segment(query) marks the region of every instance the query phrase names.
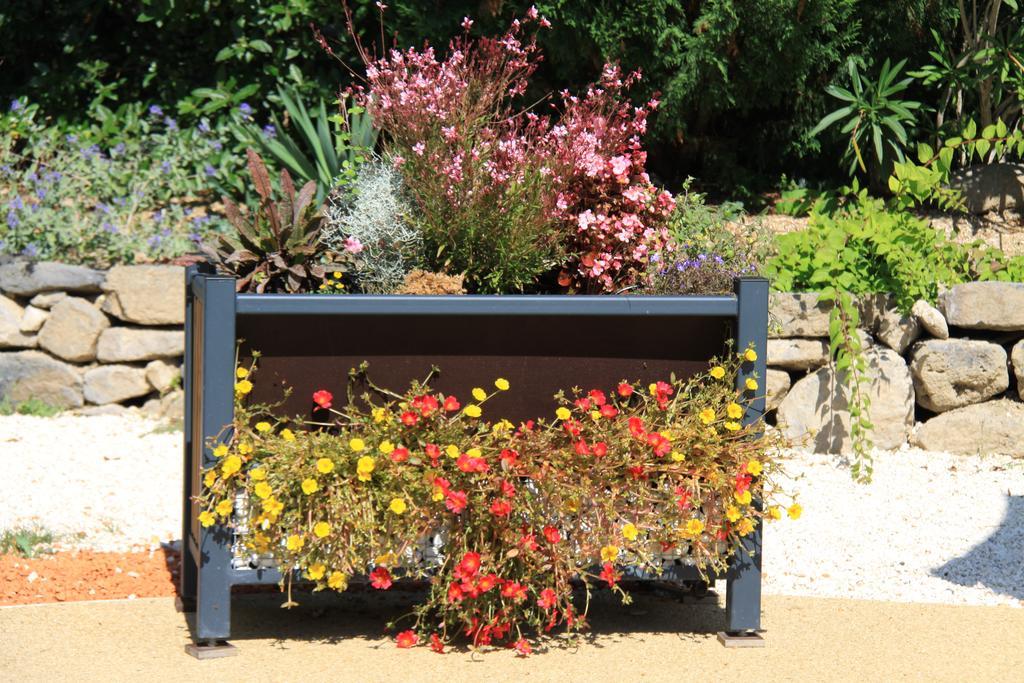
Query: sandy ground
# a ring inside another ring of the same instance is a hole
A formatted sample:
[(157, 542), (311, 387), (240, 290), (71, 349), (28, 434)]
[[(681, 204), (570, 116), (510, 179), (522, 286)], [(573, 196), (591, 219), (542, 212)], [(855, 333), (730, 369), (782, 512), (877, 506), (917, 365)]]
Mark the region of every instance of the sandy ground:
[(722, 599), (689, 605), (655, 595), (641, 595), (629, 610), (601, 600), (591, 610), (594, 631), (577, 648), (554, 641), (542, 654), (522, 659), (503, 649), (474, 654), (462, 648), (440, 656), (424, 648), (401, 650), (380, 635), (385, 620), (402, 612), (407, 605), (395, 601), (382, 610), (378, 597), (354, 595), (328, 602), (306, 600), (293, 611), (278, 610), (278, 595), (245, 595), (234, 599), (235, 657), (197, 662), (183, 651), (189, 639), (189, 623), (165, 598), (0, 608), (0, 681), (285, 681), (314, 680), (403, 682), (408, 681), (682, 681), (1018, 681), (1024, 665), (1024, 611), (1005, 607), (960, 607), (792, 597), (768, 597), (764, 607), (767, 646), (762, 649), (725, 649), (713, 637), (723, 624)]

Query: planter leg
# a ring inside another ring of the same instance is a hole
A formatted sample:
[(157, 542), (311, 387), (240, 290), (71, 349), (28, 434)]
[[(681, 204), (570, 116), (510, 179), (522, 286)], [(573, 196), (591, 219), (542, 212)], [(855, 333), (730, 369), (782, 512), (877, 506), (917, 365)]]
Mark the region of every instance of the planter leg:
[(186, 653), (200, 660), (214, 659), (237, 655), (237, 648), (229, 643), (225, 640), (210, 640), (208, 641), (203, 641), (193, 644), (191, 643), (185, 646)]

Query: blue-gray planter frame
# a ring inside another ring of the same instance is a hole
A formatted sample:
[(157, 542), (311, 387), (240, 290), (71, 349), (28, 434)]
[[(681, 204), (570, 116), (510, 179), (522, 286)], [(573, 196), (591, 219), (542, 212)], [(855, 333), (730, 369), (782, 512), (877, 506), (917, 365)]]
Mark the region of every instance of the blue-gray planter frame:
[[(758, 360), (743, 366), (739, 385), (755, 374), (765, 385), (768, 314), (768, 281), (760, 278), (736, 279), (734, 296), (401, 296), (345, 295), (266, 295), (236, 294), (234, 278), (215, 274), (203, 264), (186, 268), (184, 387), (184, 476), (182, 544), (179, 598), (185, 609), (196, 612), (194, 637), (201, 645), (226, 640), (231, 636), (231, 590), (234, 585), (276, 584), (282, 579), (278, 569), (237, 569), (232, 566), (232, 529), (219, 525), (204, 529), (195, 518), (193, 498), (199, 491), (202, 471), (214, 464), (213, 447), (231, 437), (225, 426), (233, 422), (236, 319), (240, 316), (282, 315), (359, 316), (591, 316), (627, 320), (640, 315), (730, 318), (736, 348), (754, 347)], [(737, 633), (761, 631), (761, 579), (762, 533), (760, 525), (744, 539), (742, 548), (732, 559), (726, 576), (726, 631)], [(762, 393), (748, 401), (743, 424), (753, 423), (763, 416), (765, 404)], [(694, 568), (682, 567), (678, 578), (700, 579)]]

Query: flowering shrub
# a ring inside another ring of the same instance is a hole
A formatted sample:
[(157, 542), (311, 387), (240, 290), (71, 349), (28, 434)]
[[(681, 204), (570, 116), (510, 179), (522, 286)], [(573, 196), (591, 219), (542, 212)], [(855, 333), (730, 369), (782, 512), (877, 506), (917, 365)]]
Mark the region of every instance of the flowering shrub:
[[(553, 418), (513, 425), (506, 420), (484, 421), (484, 405), (494, 394), (512, 389), (505, 379), (494, 380), (494, 390), (473, 389), (470, 396), (443, 395), (416, 381), (402, 396), (376, 387), (365, 375), (365, 367), (352, 373), (376, 392), (339, 407), (333, 394), (323, 389), (310, 396), (315, 424), (290, 423), (275, 416), (269, 406), (247, 406), (244, 398), (251, 390), (254, 367), (238, 369), (236, 420), (231, 440), (213, 450), (218, 462), (205, 472), (199, 522), (205, 527), (223, 523), (250, 530), (241, 539), (252, 556), (271, 556), (320, 589), (344, 590), (353, 576), (366, 576), (373, 589), (388, 590), (399, 577), (430, 577), (429, 595), (408, 617), (408, 628), (397, 635), (399, 648), (426, 642), (439, 651), (460, 633), (477, 645), (505, 643), (528, 652), (527, 634), (547, 632), (559, 625), (572, 632), (584, 625), (587, 611), (574, 604), (570, 582), (577, 578), (613, 589), (627, 599), (619, 583), (624, 566), (637, 566), (659, 574), (665, 561), (692, 563), (705, 573), (722, 571), (742, 538), (754, 531), (760, 518), (781, 518), (771, 478), (778, 466), (771, 457), (779, 437), (742, 422), (745, 401), (760, 389), (753, 378), (738, 392), (734, 381), (741, 365), (757, 358), (750, 349), (687, 381), (660, 381), (643, 388), (624, 381), (615, 386), (562, 394)], [(793, 502), (788, 514), (798, 517), (801, 507)], [(249, 504), (236, 510), (239, 497)]]
[(367, 90), (358, 97), (388, 136), (394, 157), (416, 202), (432, 267), (465, 272), (469, 286), (486, 291), (515, 291), (536, 287), (546, 273), (560, 270), (559, 285), (587, 291), (611, 291), (635, 281), (646, 264), (648, 254), (666, 241), (665, 220), (673, 205), (671, 194), (655, 189), (645, 171), (646, 155), (640, 143), (648, 114), (658, 105), (656, 100), (635, 108), (623, 96), (640, 74), (623, 75), (617, 66), (606, 65), (600, 80), (580, 98), (563, 91), (561, 115), (543, 116), (515, 104), (541, 60), (535, 41), (521, 38), (526, 25), (550, 26), (533, 7), (500, 38), (468, 38), (469, 19), (464, 22), (467, 34), (450, 43), (448, 56), (439, 61), (432, 47), (390, 52), (386, 57), (366, 60)]
[[(143, 112), (122, 112), (117, 120), (70, 133), (42, 126), (33, 119), (34, 106), (16, 100), (5, 119), (19, 122), (18, 134), (0, 140), (0, 253), (105, 266), (113, 263), (170, 258), (194, 249), (200, 237), (225, 229), (226, 221), (210, 208), (211, 197), (202, 190), (217, 180), (228, 176), (235, 163), (225, 157), (220, 140), (205, 121), (188, 130), (154, 104)], [(125, 128), (116, 134), (106, 130), (107, 125)]]

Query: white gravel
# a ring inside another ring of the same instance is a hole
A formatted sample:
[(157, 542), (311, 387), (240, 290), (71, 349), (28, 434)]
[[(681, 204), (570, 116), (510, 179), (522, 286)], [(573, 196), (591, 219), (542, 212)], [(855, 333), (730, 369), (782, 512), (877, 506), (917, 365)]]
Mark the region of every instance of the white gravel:
[(182, 475), (182, 435), (180, 431), (159, 433), (166, 425), (140, 417), (100, 416), (62, 416), (47, 418), (14, 415), (0, 418), (0, 530), (24, 527), (41, 527), (54, 533), (62, 546), (114, 551), (157, 547), (160, 542), (180, 538)]
[[(764, 583), (767, 593), (952, 604), (1000, 604), (1024, 606), (1024, 461), (1000, 457), (969, 457), (909, 449), (897, 452), (877, 452), (873, 484), (857, 485), (833, 457), (797, 452), (785, 466), (793, 480), (786, 487), (797, 492), (805, 513), (798, 521), (785, 519), (768, 525), (765, 538)], [(112, 416), (40, 418), (15, 416), (0, 418), (0, 529), (38, 525), (67, 537), (69, 545), (105, 550), (149, 548), (180, 536), (181, 432), (158, 433), (159, 423), (132, 416)]]

